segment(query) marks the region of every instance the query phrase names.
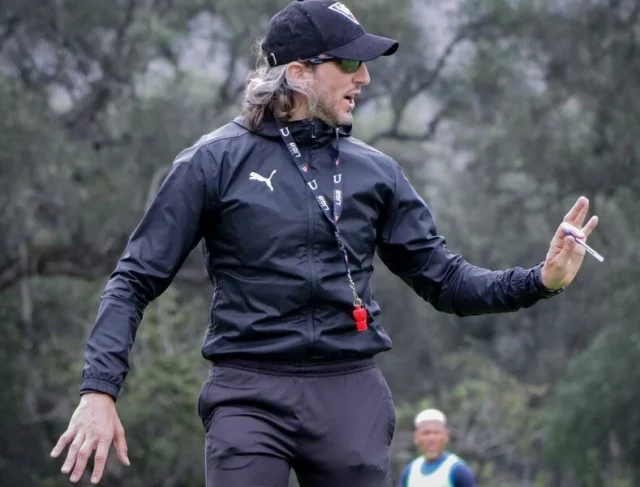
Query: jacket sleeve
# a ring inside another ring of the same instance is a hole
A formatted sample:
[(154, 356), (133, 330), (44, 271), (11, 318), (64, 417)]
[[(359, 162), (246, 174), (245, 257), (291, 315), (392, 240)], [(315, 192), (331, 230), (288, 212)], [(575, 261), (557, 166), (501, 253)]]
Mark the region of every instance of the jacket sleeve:
[(411, 467), (411, 463), (409, 463), (403, 470), (398, 480), (396, 487), (408, 487), (408, 484)]
[(378, 228), (378, 254), (386, 266), (413, 288), (416, 293), (440, 311), (464, 316), (514, 311), (531, 306), (541, 299), (559, 293), (546, 290), (540, 278), (541, 263), (529, 269), (517, 267), (505, 270), (494, 271), (472, 265), (464, 260), (462, 256), (449, 250), (443, 237), (438, 235), (433, 217), (429, 208), (410, 183), (399, 166), (394, 161), (395, 175), (395, 190), (387, 203)]
[(475, 478), (473, 472), (470, 467), (463, 463), (457, 463), (451, 471), (451, 476), (450, 480), (453, 487), (476, 487)]
[(205, 174), (211, 166), (211, 158), (204, 149), (185, 151), (176, 159), (153, 201), (130, 238), (106, 286), (101, 299), (96, 320), (87, 341), (81, 393), (92, 391), (104, 392), (116, 398), (129, 370), (128, 357), (146, 306), (165, 291), (171, 283), (186, 258), (202, 237), (201, 222), (207, 211), (209, 196), (208, 186), (212, 179)]

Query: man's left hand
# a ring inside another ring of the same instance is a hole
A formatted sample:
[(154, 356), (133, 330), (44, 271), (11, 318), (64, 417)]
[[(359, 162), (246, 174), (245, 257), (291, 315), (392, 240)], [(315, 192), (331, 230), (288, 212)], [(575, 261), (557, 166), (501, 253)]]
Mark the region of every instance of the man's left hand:
[(585, 197), (580, 197), (564, 218), (552, 239), (541, 273), (541, 281), (548, 289), (553, 290), (568, 286), (574, 279), (583, 262), (585, 254), (585, 248), (576, 242), (576, 237), (584, 242), (598, 224), (598, 216), (592, 216), (587, 224), (583, 226), (589, 207), (589, 200)]

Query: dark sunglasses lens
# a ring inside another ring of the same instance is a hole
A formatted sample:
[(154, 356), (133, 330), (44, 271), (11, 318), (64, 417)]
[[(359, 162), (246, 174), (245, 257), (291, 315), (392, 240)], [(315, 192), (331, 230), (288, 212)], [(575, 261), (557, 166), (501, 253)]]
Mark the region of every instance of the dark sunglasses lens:
[(356, 60), (345, 60), (343, 59), (340, 61), (342, 70), (346, 72), (347, 73), (355, 73), (359, 68), (361, 64), (361, 62)]

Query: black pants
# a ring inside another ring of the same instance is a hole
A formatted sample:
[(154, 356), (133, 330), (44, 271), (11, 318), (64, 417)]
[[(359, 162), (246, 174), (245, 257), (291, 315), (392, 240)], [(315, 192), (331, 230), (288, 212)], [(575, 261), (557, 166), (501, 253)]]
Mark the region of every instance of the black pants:
[(206, 487), (287, 487), (290, 471), (293, 467), (301, 487), (390, 487), (390, 446), (395, 426), (395, 412), (390, 390), (379, 369), (371, 359), (365, 359), (329, 364), (297, 365), (233, 361), (215, 364), (199, 398), (198, 411), (206, 431)]

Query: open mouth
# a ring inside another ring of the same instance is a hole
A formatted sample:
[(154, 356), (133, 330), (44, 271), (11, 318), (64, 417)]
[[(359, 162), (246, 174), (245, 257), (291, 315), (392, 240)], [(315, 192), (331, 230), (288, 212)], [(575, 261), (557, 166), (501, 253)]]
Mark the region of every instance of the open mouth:
[(355, 101), (356, 95), (349, 95), (344, 97), (344, 99), (348, 102), (349, 106), (353, 108), (355, 105)]

